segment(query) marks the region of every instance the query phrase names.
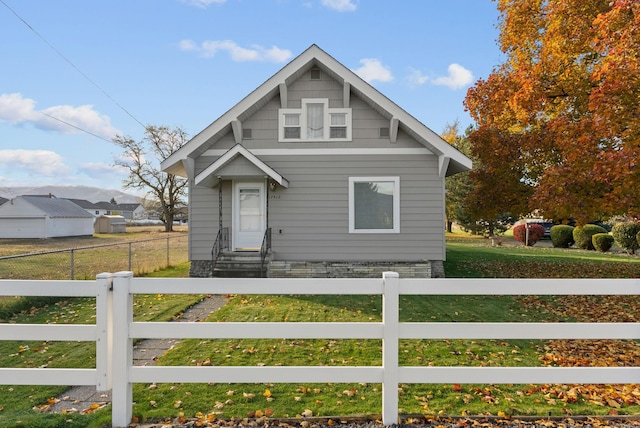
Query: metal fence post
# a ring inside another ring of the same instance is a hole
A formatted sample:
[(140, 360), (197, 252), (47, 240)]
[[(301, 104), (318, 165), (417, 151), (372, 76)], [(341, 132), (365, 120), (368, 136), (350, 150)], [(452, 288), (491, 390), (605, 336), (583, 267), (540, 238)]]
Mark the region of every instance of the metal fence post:
[(125, 427), (130, 424), (132, 417), (132, 384), (129, 379), (129, 368), (133, 362), (133, 346), (128, 329), (133, 321), (133, 297), (131, 293), (131, 283), (133, 279), (133, 272), (126, 271), (113, 274), (113, 353), (112, 360), (113, 364), (112, 371), (113, 380), (112, 393), (112, 427)]
[(169, 254), (170, 248), (170, 239), (171, 238), (167, 237), (166, 242), (166, 265), (167, 267), (170, 266), (170, 252)]
[(132, 266), (132, 242), (129, 242), (128, 245), (128, 269), (129, 271), (133, 271)]
[(393, 425), (398, 423), (398, 389), (399, 377), (398, 373), (399, 355), (399, 274), (396, 272), (384, 272), (382, 277), (383, 281), (382, 312), (383, 334), (383, 352), (382, 359), (383, 373), (382, 396), (382, 412), (383, 424), (386, 426)]
[(75, 279), (74, 260), (74, 249), (71, 249), (70, 252), (70, 279), (73, 280)]

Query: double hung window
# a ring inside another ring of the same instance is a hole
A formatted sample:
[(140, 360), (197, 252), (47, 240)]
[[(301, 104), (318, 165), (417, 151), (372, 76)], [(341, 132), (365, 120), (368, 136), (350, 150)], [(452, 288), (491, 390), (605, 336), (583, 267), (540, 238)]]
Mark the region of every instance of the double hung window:
[(400, 198), (399, 177), (349, 177), (349, 233), (400, 233)]
[(328, 99), (301, 99), (301, 109), (279, 109), (279, 141), (287, 142), (306, 141), (351, 141), (351, 108), (328, 108)]

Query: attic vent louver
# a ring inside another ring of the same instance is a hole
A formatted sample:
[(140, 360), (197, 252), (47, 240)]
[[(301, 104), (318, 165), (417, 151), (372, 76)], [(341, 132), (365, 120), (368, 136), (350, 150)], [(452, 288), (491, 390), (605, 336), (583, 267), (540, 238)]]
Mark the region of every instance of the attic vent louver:
[(310, 79), (313, 80), (320, 80), (321, 76), (320, 71), (320, 69), (316, 68), (314, 68), (310, 70)]
[(381, 137), (388, 138), (390, 135), (390, 131), (389, 127), (381, 127), (379, 130), (379, 136)]
[(252, 139), (252, 129), (248, 128), (244, 128), (246, 129), (242, 129), (242, 139)]

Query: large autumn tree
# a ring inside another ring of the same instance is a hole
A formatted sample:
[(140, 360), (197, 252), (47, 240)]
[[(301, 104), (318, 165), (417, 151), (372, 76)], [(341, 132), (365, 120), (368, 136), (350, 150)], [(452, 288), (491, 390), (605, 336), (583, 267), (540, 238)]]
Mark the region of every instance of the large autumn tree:
[(575, 218), (581, 223), (616, 214), (640, 215), (640, 3), (636, 0), (497, 0), (500, 33), (499, 44), (505, 56), (504, 63), (496, 67), (487, 79), (478, 81), (468, 92), (465, 104), (476, 123), (476, 128), (470, 136), (472, 153), (483, 167), (471, 173), (476, 185), (472, 193), (477, 201), (486, 201), (486, 207), (478, 209), (509, 211), (522, 214), (538, 208), (549, 218)]
[[(462, 172), (446, 178), (446, 195), (445, 206), (447, 225), (447, 231), (451, 232), (452, 223), (456, 222), (463, 230), (476, 234), (491, 235), (504, 232), (508, 225), (514, 221), (510, 212), (501, 210), (502, 206), (511, 204), (504, 204), (505, 197), (497, 203), (493, 201), (490, 194), (485, 191), (485, 186), (500, 186), (509, 181), (489, 174), (486, 176), (497, 178), (494, 182), (488, 180), (478, 183), (474, 181), (472, 175), (480, 171), (486, 172), (486, 168), (477, 157), (471, 153), (471, 143), (469, 136), (473, 131), (473, 127), (468, 127), (463, 134), (459, 134), (459, 124), (456, 120), (452, 125), (448, 124), (440, 137), (473, 160), (473, 171)], [(513, 199), (512, 191), (507, 196)]]
[(186, 132), (179, 127), (173, 129), (165, 126), (150, 126), (146, 127), (144, 137), (139, 141), (127, 136), (118, 135), (113, 139), (114, 143), (124, 150), (123, 155), (115, 159), (115, 164), (128, 172), (127, 178), (123, 180), (123, 187), (143, 190), (151, 200), (152, 204), (158, 206), (160, 213), (160, 218), (165, 226), (165, 231), (169, 232), (173, 230), (173, 218), (184, 207), (187, 187), (187, 181), (177, 176), (168, 174), (160, 170), (160, 162), (184, 145), (189, 140)]

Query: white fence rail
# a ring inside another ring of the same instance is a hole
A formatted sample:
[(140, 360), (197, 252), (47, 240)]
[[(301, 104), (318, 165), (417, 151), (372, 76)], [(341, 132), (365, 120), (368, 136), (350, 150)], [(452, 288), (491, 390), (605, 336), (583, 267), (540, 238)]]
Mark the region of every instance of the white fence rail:
[[(399, 366), (398, 347), (401, 339), (640, 339), (640, 323), (417, 323), (399, 322), (399, 295), (640, 295), (640, 279), (400, 279), (395, 272), (387, 272), (379, 279), (176, 279), (134, 278), (131, 272), (99, 275), (96, 281), (0, 281), (0, 295), (96, 296), (97, 325), (0, 325), (0, 340), (96, 340), (97, 369), (20, 369), (0, 368), (0, 384), (63, 384), (96, 385), (99, 390), (112, 389), (112, 426), (128, 426), (132, 416), (132, 383), (247, 383), (362, 382), (382, 384), (382, 414), (384, 425), (396, 424), (398, 417), (398, 384), (418, 383), (540, 384), (549, 383), (594, 384), (621, 384), (640, 383), (640, 367), (425, 367)], [(382, 321), (365, 323), (259, 323), (133, 322), (133, 298), (134, 294), (212, 294), (381, 295), (383, 300)], [(383, 339), (382, 366), (335, 367), (283, 366), (240, 367), (218, 366), (133, 366), (132, 338), (216, 338)]]
[(52, 280), (48, 281), (0, 280), (0, 296), (40, 296), (63, 297), (96, 297), (96, 324), (86, 325), (44, 324), (0, 324), (0, 340), (82, 341), (92, 341), (96, 343), (96, 369), (78, 368), (57, 369), (0, 368), (0, 383), (14, 385), (94, 385), (99, 390), (103, 391), (111, 389), (112, 345), (112, 274), (99, 274), (95, 281), (74, 281)]

